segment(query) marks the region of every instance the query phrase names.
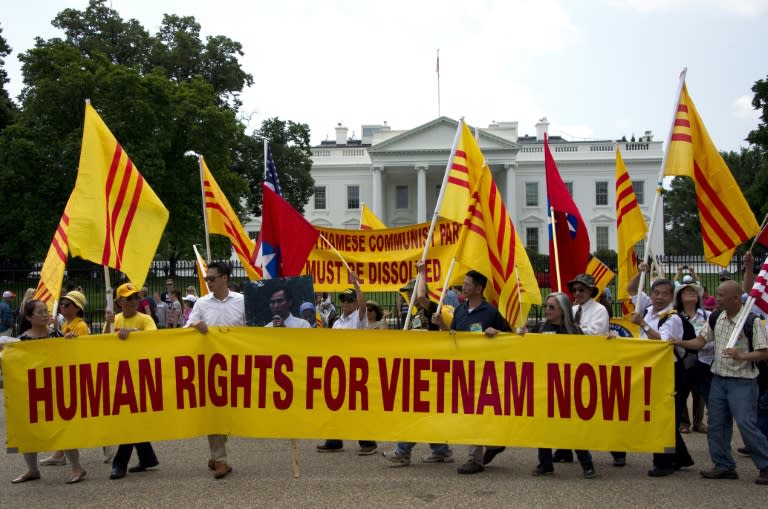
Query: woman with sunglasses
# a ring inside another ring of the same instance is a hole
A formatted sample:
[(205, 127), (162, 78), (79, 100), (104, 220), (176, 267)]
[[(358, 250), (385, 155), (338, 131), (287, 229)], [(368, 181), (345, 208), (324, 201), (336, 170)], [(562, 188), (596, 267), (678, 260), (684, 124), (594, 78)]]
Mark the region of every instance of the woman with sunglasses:
[[(19, 339), (23, 341), (62, 337), (61, 333), (51, 327), (51, 316), (45, 303), (37, 299), (32, 299), (26, 303), (23, 310), (24, 316), (30, 323), (30, 328), (20, 335)], [(37, 465), (37, 453), (24, 453), (23, 457), (27, 466), (27, 472), (10, 481), (14, 484), (37, 480), (41, 478), (40, 472)], [(72, 476), (65, 483), (72, 484), (82, 481), (87, 473), (79, 463), (79, 451), (75, 449), (65, 450), (64, 454), (72, 467)]]
[[(84, 310), (87, 301), (84, 295), (80, 291), (74, 290), (67, 293), (61, 300), (59, 306), (59, 310), (64, 319), (61, 329), (62, 335), (66, 338), (72, 338), (91, 334), (87, 323), (83, 320), (84, 314)], [(55, 451), (52, 455), (39, 461), (41, 466), (61, 466), (66, 465), (66, 458), (63, 451)]]
[[(582, 334), (580, 327), (574, 323), (571, 302), (567, 295), (561, 292), (553, 292), (546, 298), (544, 307), (545, 315), (545, 320), (539, 328), (539, 333), (562, 334)], [(538, 452), (539, 465), (532, 472), (535, 477), (554, 474), (554, 466), (552, 449), (540, 448)], [(585, 450), (576, 450), (577, 457), (582, 466), (584, 478), (595, 478), (596, 474), (590, 452)]]

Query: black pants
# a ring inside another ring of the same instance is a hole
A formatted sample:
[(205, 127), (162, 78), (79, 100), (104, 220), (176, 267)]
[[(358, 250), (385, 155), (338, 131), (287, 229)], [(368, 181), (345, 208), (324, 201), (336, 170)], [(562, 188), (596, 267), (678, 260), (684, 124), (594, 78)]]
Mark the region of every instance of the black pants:
[[(553, 454), (552, 449), (544, 448), (538, 448), (538, 460), (540, 465), (546, 467), (553, 467)], [(583, 467), (592, 467), (592, 457), (590, 452), (585, 450), (576, 450), (576, 456)]]
[(118, 467), (126, 469), (132, 454), (133, 449), (135, 446), (138, 455), (139, 463), (143, 465), (153, 465), (159, 463), (150, 442), (141, 442), (143, 443), (127, 444), (122, 444), (119, 446), (112, 463), (113, 468)]
[(679, 361), (674, 364), (675, 384), (675, 419), (674, 423), (675, 435), (675, 453), (653, 453), (653, 466), (661, 468), (673, 468), (693, 465), (693, 460), (689, 453), (680, 433), (679, 429), (680, 423), (680, 416), (687, 399), (686, 382), (682, 362)]
[[(343, 447), (343, 441), (336, 439), (327, 439), (325, 445), (331, 448), (339, 448)], [(358, 442), (360, 447), (366, 447), (375, 446), (378, 444), (374, 441), (360, 440)]]

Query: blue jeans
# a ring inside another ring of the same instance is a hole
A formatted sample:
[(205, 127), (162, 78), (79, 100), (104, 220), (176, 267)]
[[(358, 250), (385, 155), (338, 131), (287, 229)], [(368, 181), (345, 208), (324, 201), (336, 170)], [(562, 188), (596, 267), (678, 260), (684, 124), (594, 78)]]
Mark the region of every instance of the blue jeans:
[(758, 405), (758, 427), (763, 434), (768, 438), (768, 390), (762, 394), (759, 400)]
[[(397, 451), (404, 456), (410, 457), (412, 449), (416, 444), (416, 442), (398, 442), (396, 448)], [(430, 447), (433, 453), (446, 456), (451, 452), (448, 444), (430, 443)]]
[(711, 458), (717, 470), (733, 470), (736, 466), (731, 453), (731, 442), (733, 430), (733, 419), (737, 423), (746, 448), (750, 451), (751, 458), (759, 470), (768, 470), (768, 439), (757, 427), (758, 387), (755, 379), (735, 378), (723, 377), (715, 375), (712, 382), (709, 400), (709, 428), (707, 437)]

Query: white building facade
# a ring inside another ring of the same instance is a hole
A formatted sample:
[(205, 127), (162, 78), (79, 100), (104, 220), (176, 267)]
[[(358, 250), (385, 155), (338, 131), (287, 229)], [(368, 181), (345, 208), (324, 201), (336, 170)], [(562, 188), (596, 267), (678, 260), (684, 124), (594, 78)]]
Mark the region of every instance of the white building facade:
[[(313, 148), (312, 175), (315, 181), (315, 193), (305, 208), (305, 217), (316, 226), (355, 229), (359, 227), (361, 205), (366, 203), (388, 226), (397, 227), (431, 220), (438, 196), (458, 124), (457, 120), (441, 117), (410, 130), (396, 131), (385, 125), (363, 125), (361, 140), (348, 139), (346, 127), (336, 126), (336, 138)], [(648, 223), (662, 157), (662, 145), (647, 133), (636, 142), (590, 141), (570, 142), (556, 136), (550, 138), (550, 148), (561, 175), (588, 227), (592, 252), (601, 249), (617, 249), (615, 205), (615, 146), (619, 146), (644, 216)], [(548, 255), (547, 204), (543, 144), (543, 136), (549, 126), (545, 118), (537, 124), (536, 136), (518, 136), (517, 122), (495, 122), (486, 128), (473, 129), (516, 227), (526, 246)], [(651, 245), (654, 254), (663, 254), (663, 222), (660, 208)], [(260, 228), (260, 220), (247, 229)]]

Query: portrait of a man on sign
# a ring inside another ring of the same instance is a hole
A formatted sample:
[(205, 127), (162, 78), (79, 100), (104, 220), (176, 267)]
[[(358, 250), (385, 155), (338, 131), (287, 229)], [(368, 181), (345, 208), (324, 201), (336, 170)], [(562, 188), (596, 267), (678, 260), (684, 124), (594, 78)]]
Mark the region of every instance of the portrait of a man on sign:
[(243, 283), (243, 290), (245, 305), (246, 325), (251, 326), (262, 326), (303, 328), (300, 311), (301, 304), (305, 302), (314, 302), (314, 291), (311, 276), (292, 277), (261, 280)]

